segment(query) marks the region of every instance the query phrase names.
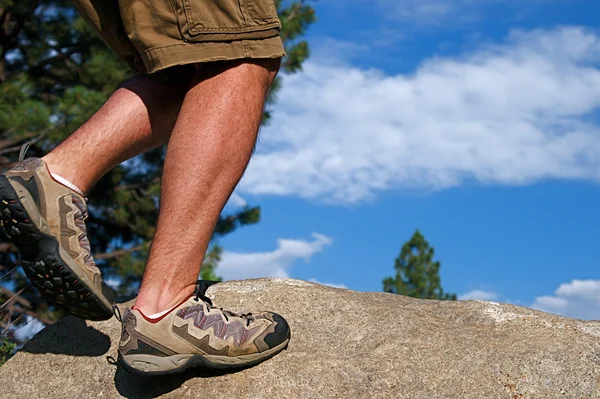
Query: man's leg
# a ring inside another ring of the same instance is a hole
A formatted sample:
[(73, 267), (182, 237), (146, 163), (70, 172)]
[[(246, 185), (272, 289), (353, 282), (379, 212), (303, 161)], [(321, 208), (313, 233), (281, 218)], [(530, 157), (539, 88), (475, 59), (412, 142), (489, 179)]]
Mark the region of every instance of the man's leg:
[(74, 184), (85, 193), (106, 173), (122, 162), (150, 149), (154, 148), (167, 142), (172, 130), (190, 79), (167, 85), (157, 83), (146, 77), (136, 77), (114, 92), (105, 104), (84, 124), (63, 142), (43, 158), (52, 173), (59, 175)]
[(69, 181), (85, 192), (105, 173), (122, 161), (167, 141), (189, 82), (179, 85), (161, 86), (145, 78), (136, 78), (115, 92), (96, 114), (61, 145), (44, 158), (48, 164), (37, 158), (26, 159), (0, 177), (0, 235), (16, 244), (21, 254), (22, 266), (33, 285), (45, 296), (79, 316), (92, 319), (106, 319), (112, 316), (114, 299), (111, 291), (102, 281), (101, 275), (93, 260), (84, 222), (87, 214), (85, 197)]
[(279, 69), (280, 59), (263, 59), (253, 61), (206, 64), (200, 67), (185, 97), (176, 123), (168, 144), (163, 176), (159, 219), (142, 284), (135, 307), (147, 315), (167, 310), (190, 297), (193, 292), (205, 252), (222, 209), (245, 170), (253, 150), (262, 116), (264, 103), (268, 89)]
[(259, 59), (224, 63), (202, 65), (185, 97), (179, 116), (169, 141), (164, 169), (159, 220), (139, 295), (134, 306), (123, 311), (123, 330), (118, 350), (119, 360), (127, 369), (150, 375), (172, 373), (197, 365), (219, 368), (249, 366), (270, 358), (286, 348), (291, 336), (289, 325), (278, 313), (265, 311), (237, 314), (214, 306), (205, 295), (206, 287), (201, 284), (195, 288), (203, 256), (222, 208), (245, 170), (253, 149), (261, 119), (266, 93), (279, 68), (280, 59)]

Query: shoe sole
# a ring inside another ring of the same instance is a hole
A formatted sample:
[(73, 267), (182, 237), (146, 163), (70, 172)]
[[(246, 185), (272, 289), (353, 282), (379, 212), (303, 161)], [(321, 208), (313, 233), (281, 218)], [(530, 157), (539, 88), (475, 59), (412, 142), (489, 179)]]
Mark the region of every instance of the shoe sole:
[(175, 355), (166, 357), (162, 357), (150, 355), (130, 355), (122, 356), (119, 351), (118, 362), (128, 371), (137, 374), (147, 376), (168, 375), (182, 372), (189, 368), (198, 367), (203, 367), (213, 369), (219, 369), (240, 368), (252, 366), (262, 362), (274, 356), (287, 348), (290, 339), (266, 352), (260, 354), (244, 355), (235, 357), (202, 355)]
[(77, 267), (64, 260), (60, 253), (60, 244), (54, 236), (44, 233), (32, 222), (34, 215), (29, 215), (9, 181), (5, 176), (0, 176), (0, 234), (3, 239), (13, 242), (20, 251), (22, 268), (33, 285), (52, 303), (66, 309), (74, 315), (91, 320), (107, 320), (113, 316), (112, 306), (114, 299), (111, 289), (103, 284), (103, 290), (108, 294), (104, 296), (110, 307), (95, 293), (93, 289), (83, 282), (75, 271)]

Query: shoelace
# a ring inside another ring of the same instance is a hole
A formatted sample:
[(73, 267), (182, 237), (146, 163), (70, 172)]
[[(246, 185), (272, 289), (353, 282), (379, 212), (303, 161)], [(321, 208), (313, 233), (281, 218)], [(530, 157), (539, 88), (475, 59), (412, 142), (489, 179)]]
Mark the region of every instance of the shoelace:
[(121, 323), (122, 323), (122, 318), (120, 310), (114, 302), (112, 306), (113, 312), (113, 314), (117, 320)]
[(246, 320), (246, 326), (249, 326), (254, 320), (252, 313), (240, 314), (235, 313), (224, 309), (215, 307), (210, 299), (205, 295), (208, 288), (214, 284), (218, 281), (198, 280), (196, 286), (194, 293), (194, 299), (197, 303), (200, 299), (206, 304), (208, 312), (213, 309), (219, 310), (223, 315), (228, 322), (229, 318), (228, 316), (241, 318)]
[[(81, 246), (85, 250), (84, 262), (87, 266), (94, 267), (95, 265), (91, 252), (91, 246), (88, 238), (87, 237), (87, 231), (85, 221), (87, 218), (87, 198), (84, 198), (84, 202), (82, 203), (77, 196), (73, 195), (73, 202), (79, 211), (75, 213), (74, 217), (77, 226), (81, 229), (82, 233), (78, 238)], [(44, 136), (40, 136), (23, 144), (20, 151), (18, 159), (19, 162), (24, 161), (26, 153), (31, 145), (40, 140)]]
[(26, 153), (32, 143), (33, 142), (28, 141), (21, 146), (20, 152), (18, 157), (18, 161), (20, 162), (24, 160), (25, 158)]
[(84, 262), (87, 266), (95, 267), (95, 263), (92, 257), (91, 250), (91, 246), (88, 238), (87, 237), (87, 231), (85, 221), (87, 218), (87, 207), (85, 203), (80, 200), (77, 196), (73, 195), (72, 198), (74, 204), (78, 210), (78, 212), (75, 212), (74, 217), (76, 225), (81, 229), (82, 233), (78, 236), (79, 242), (83, 250), (85, 251)]

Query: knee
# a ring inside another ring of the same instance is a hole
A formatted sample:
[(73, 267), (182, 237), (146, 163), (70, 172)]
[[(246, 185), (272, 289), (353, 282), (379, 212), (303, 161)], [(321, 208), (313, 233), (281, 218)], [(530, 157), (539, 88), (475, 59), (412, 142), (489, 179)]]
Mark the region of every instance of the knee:
[(252, 59), (244, 60), (242, 65), (245, 66), (245, 72), (247, 77), (251, 79), (256, 79), (263, 83), (265, 89), (268, 89), (271, 85), (279, 72), (281, 65), (281, 58), (266, 58), (262, 59)]
[(258, 60), (256, 61), (260, 61), (264, 62), (262, 66), (266, 69), (267, 73), (268, 84), (270, 85), (273, 81), (277, 75), (280, 69), (281, 65), (281, 58), (275, 58), (273, 59), (264, 59)]

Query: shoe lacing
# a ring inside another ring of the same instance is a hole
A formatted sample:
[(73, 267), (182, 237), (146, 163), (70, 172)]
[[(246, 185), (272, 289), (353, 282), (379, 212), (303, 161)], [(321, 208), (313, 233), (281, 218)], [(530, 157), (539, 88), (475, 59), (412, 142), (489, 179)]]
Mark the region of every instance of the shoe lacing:
[(237, 317), (246, 320), (246, 326), (249, 326), (254, 320), (252, 313), (239, 314), (231, 311), (220, 308), (215, 307), (210, 299), (205, 295), (208, 288), (213, 284), (217, 283), (216, 281), (198, 280), (194, 293), (194, 299), (197, 303), (201, 299), (206, 305), (208, 314), (212, 309), (218, 310), (222, 313), (226, 320), (229, 321), (229, 317)]
[[(86, 203), (87, 199), (85, 197), (83, 203), (79, 197), (73, 195), (72, 197), (74, 205), (77, 207), (78, 211), (74, 213), (75, 224), (81, 229), (82, 233), (78, 237), (79, 242), (85, 253), (84, 258), (84, 263), (91, 268), (96, 266), (92, 256), (90, 243), (87, 235), (87, 231), (85, 221), (88, 216)], [(45, 135), (42, 135), (23, 144), (20, 151), (18, 159), (19, 162), (23, 161), (30, 146), (40, 140)]]
[(73, 194), (72, 198), (73, 204), (76, 206), (77, 210), (74, 215), (75, 223), (80, 229), (82, 233), (78, 237), (79, 242), (81, 246), (85, 253), (84, 258), (84, 262), (87, 266), (91, 267), (95, 267), (95, 262), (93, 259), (91, 251), (91, 246), (89, 240), (87, 236), (87, 230), (85, 222), (88, 219), (87, 206), (80, 198)]
[(112, 304), (113, 314), (118, 321), (122, 323), (122, 318), (120, 310), (117, 306), (116, 304)]

